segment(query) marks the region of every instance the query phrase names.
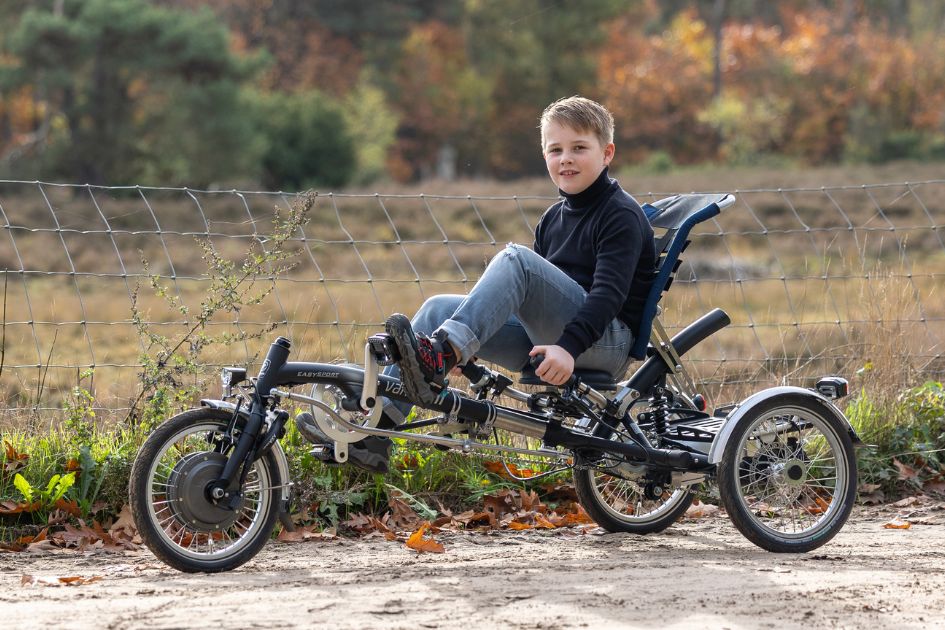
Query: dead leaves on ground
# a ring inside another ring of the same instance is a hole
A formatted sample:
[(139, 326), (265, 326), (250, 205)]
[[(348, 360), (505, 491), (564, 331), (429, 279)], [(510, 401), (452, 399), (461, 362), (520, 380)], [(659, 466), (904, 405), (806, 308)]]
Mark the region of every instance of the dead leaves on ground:
[(914, 525), (927, 525), (940, 526), (945, 525), (945, 503), (927, 495), (917, 495), (908, 497), (886, 505), (884, 508), (895, 512), (894, 516), (883, 525), (883, 529), (904, 530), (909, 529)]
[[(116, 551), (134, 551), (140, 549), (142, 542), (138, 534), (132, 518), (129, 505), (125, 505), (114, 523), (107, 528), (94, 519), (90, 525), (81, 519), (75, 519), (77, 525), (62, 522), (55, 517), (55, 513), (50, 516), (50, 524), (62, 527), (51, 533), (48, 526), (34, 536), (23, 536), (11, 542), (0, 543), (0, 551), (15, 552), (29, 551), (30, 552), (66, 549), (82, 551), (91, 550)], [(65, 513), (73, 507), (67, 503), (61, 510)]]
[[(577, 502), (572, 488), (568, 486), (549, 487), (548, 500), (557, 499), (553, 507), (543, 503), (535, 491), (504, 489), (484, 497), (481, 508), (454, 513), (440, 505), (440, 516), (432, 521), (422, 519), (407, 502), (399, 498), (391, 498), (388, 505), (389, 509), (381, 518), (365, 514), (357, 514), (340, 524), (346, 529), (364, 537), (383, 537), (387, 540), (404, 542), (406, 546), (419, 552), (442, 553), (446, 550), (433, 536), (437, 533), (445, 531), (548, 530), (577, 526), (593, 526), (594, 522)], [(286, 537), (280, 534), (280, 540), (294, 541), (298, 537), (286, 532)]]

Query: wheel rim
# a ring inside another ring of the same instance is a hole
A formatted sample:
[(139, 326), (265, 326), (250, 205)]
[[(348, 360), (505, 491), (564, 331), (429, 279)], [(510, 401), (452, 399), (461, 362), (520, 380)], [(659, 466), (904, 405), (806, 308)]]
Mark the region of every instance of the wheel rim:
[(733, 467), (739, 502), (759, 527), (781, 538), (796, 539), (809, 537), (828, 527), (843, 506), (845, 489), (848, 485), (848, 461), (838, 436), (824, 417), (809, 409), (793, 407), (781, 407), (754, 420), (744, 433), (738, 447), (738, 466)]
[[(218, 508), (203, 499), (198, 486), (211, 476), (216, 464), (222, 469), (222, 456), (208, 449), (214, 435), (222, 432), (226, 424), (209, 422), (183, 429), (166, 441), (150, 466), (147, 477), (147, 486), (149, 499), (147, 513), (156, 534), (179, 555), (195, 560), (216, 561), (237, 554), (255, 539), (263, 525), (270, 506), (271, 494), (267, 489), (272, 485), (268, 471), (260, 459), (256, 461), (246, 477), (241, 504), (235, 512)], [(190, 475), (197, 481), (191, 482), (183, 481)]]

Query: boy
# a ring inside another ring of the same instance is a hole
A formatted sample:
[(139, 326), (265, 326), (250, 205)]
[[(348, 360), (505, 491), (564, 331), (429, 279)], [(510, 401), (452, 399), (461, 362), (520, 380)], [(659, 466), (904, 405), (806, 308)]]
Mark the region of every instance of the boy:
[(644, 302), (656, 273), (656, 253), (652, 229), (638, 203), (608, 176), (608, 166), (614, 157), (613, 118), (608, 109), (589, 99), (575, 96), (556, 101), (546, 108), (540, 119), (542, 149), (549, 174), (563, 198), (544, 213), (536, 229), (533, 251), (512, 243), (499, 253), (467, 296), (443, 295), (426, 300), (412, 322), (399, 313), (387, 319), (386, 328), (400, 351), (400, 377), (409, 396), (417, 402), (431, 404), (445, 387), (445, 378), (452, 368), (476, 356), (512, 370), (521, 370), (535, 354), (545, 355), (535, 372), (545, 383), (564, 385), (576, 366), (605, 371), (619, 376), (625, 370)]
[[(563, 198), (544, 213), (536, 229), (533, 251), (513, 243), (495, 256), (468, 295), (438, 295), (427, 300), (412, 321), (398, 313), (388, 318), (385, 327), (397, 346), (401, 359), (387, 374), (399, 376), (409, 397), (419, 403), (432, 404), (446, 385), (446, 374), (475, 356), (519, 372), (537, 353), (545, 356), (535, 372), (543, 381), (557, 386), (566, 383), (576, 366), (621, 375), (626, 369), (645, 298), (655, 276), (656, 255), (652, 229), (638, 203), (607, 175), (615, 151), (612, 114), (601, 105), (578, 95), (556, 101), (546, 108), (540, 120), (542, 150), (550, 176)], [(380, 472), (385, 469), (390, 440), (370, 437), (354, 444), (350, 454), (356, 465), (362, 450)], [(410, 409), (387, 401), (384, 412), (401, 419)], [(299, 428), (307, 438), (316, 441), (304, 419), (299, 417)]]

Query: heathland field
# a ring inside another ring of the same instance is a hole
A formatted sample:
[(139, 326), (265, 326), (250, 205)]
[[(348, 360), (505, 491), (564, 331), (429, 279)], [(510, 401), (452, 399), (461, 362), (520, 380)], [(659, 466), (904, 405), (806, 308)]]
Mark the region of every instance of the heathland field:
[[(28, 411), (59, 408), (77, 383), (91, 392), (98, 407), (120, 413), (138, 391), (143, 355), (156, 356), (155, 334), (174, 342), (199, 320), (202, 304), (238, 287), (212, 280), (207, 259), (236, 261), (231, 275), (238, 275), (247, 250), (256, 242), (258, 273), (251, 293), (272, 289), (257, 305), (248, 300), (208, 317), (207, 338), (191, 338), (178, 350), (205, 365), (254, 364), (276, 333), (290, 337), (295, 359), (361, 362), (364, 337), (395, 310), (411, 314), (427, 296), (445, 292), (466, 292), (490, 258), (508, 241), (530, 243), (532, 227), (555, 193), (547, 181), (531, 181), (431, 183), (411, 189), (390, 187), (317, 196), (305, 223), (287, 242), (294, 268), (269, 274), (265, 252), (273, 247), (273, 210), (287, 211), (293, 195), (126, 188), (110, 189), (15, 183), (0, 184), (0, 206), (6, 234), (0, 241), (0, 268), (5, 269), (1, 387), (6, 426)], [(663, 321), (671, 332), (714, 307), (724, 308), (734, 325), (693, 352), (690, 363), (715, 398), (733, 398), (749, 389), (781, 382), (807, 384), (812, 376), (835, 371), (868, 387), (896, 388), (942, 376), (941, 342), (945, 335), (945, 306), (941, 300), (945, 195), (942, 165), (900, 165), (812, 170), (682, 171), (670, 174), (622, 173), (619, 181), (643, 202), (680, 192), (731, 191), (739, 201), (718, 218), (697, 227), (665, 306)], [(216, 384), (209, 366), (186, 378), (209, 393)], [(273, 326), (260, 340), (239, 338)], [(214, 255), (208, 257), (198, 242), (209, 239)]]

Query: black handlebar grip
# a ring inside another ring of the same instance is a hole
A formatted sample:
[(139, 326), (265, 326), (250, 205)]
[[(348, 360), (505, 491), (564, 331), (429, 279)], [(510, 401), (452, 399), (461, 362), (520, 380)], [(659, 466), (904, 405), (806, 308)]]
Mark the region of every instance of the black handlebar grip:
[[(546, 359), (544, 354), (538, 354), (530, 358), (529, 362), (533, 369), (537, 369), (542, 362)], [(568, 380), (563, 384), (558, 387), (569, 387), (575, 385), (577, 381), (576, 375), (572, 373)]]

